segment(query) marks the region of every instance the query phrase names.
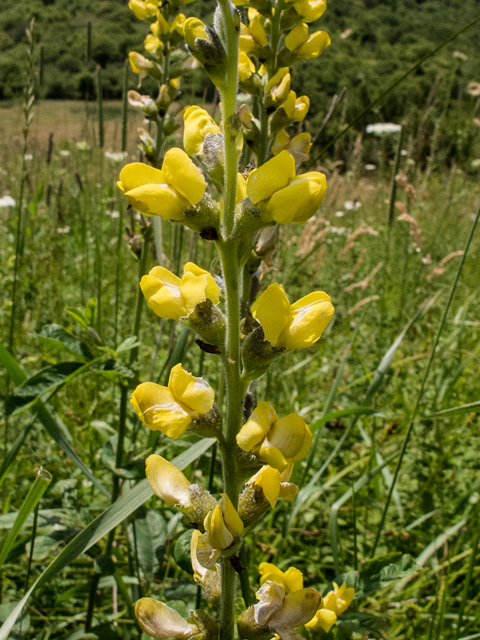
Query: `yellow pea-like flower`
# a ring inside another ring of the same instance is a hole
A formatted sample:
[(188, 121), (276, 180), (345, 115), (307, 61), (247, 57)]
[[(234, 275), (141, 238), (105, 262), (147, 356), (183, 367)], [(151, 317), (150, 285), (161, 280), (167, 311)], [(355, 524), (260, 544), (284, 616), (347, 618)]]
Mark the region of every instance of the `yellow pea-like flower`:
[(220, 132), (220, 128), (206, 110), (196, 106), (191, 106), (184, 112), (184, 147), (187, 154), (191, 156), (202, 151), (204, 139), (208, 133), (216, 135)]
[(184, 24), (184, 37), (187, 44), (194, 47), (196, 38), (207, 39), (207, 33), (206, 35), (205, 25), (202, 21), (197, 18), (191, 17), (186, 20)]
[(179, 505), (186, 506), (190, 506), (190, 496), (189, 489), (190, 483), (182, 472), (172, 464), (159, 455), (152, 454), (146, 459), (146, 475), (149, 481), (151, 487), (155, 494), (169, 506)]
[(283, 103), (288, 97), (290, 92), (291, 76), (288, 67), (283, 67), (265, 84), (265, 93), (270, 96), (274, 102)]
[(140, 286), (148, 304), (158, 316), (179, 321), (181, 317), (190, 315), (198, 303), (203, 302), (208, 299), (218, 305), (220, 288), (210, 274), (193, 263), (189, 262), (184, 267), (184, 273), (181, 279), (163, 267), (158, 266), (153, 268), (148, 275), (142, 277)]
[(145, 72), (153, 67), (153, 63), (149, 60), (137, 52), (131, 51), (129, 54), (129, 59), (131, 67), (134, 73), (141, 74), (145, 74)]
[(298, 54), (299, 58), (310, 59), (318, 57), (326, 47), (331, 44), (330, 38), (326, 32), (322, 31), (317, 31), (309, 36), (308, 25), (304, 23), (294, 28), (285, 38), (285, 45), (290, 51), (294, 51)]
[(237, 444), (240, 448), (257, 456), (260, 461), (280, 471), (284, 471), (290, 463), (294, 463), (304, 458), (307, 454), (311, 446), (313, 437), (309, 427), (298, 414), (290, 414), (283, 418), (279, 419), (272, 405), (267, 402), (260, 402), (236, 437)]
[(320, 608), (317, 612), (313, 618), (308, 622), (305, 625), (306, 628), (313, 631), (323, 631), (328, 633), (335, 624), (337, 620), (337, 616), (334, 612), (330, 610), (325, 608)]
[(252, 484), (260, 486), (266, 499), (274, 509), (279, 497), (286, 501), (290, 501), (294, 499), (298, 492), (298, 488), (295, 484), (288, 482), (291, 476), (293, 469), (293, 463), (289, 463), (285, 469), (280, 474), (279, 470), (269, 466), (263, 466), (247, 483), (248, 485)]
[(286, 594), (283, 586), (271, 581), (266, 581), (255, 594), (259, 602), (254, 607), (254, 619), (257, 624), (274, 630), (283, 638), (295, 638), (295, 628), (306, 624), (315, 614), (321, 602), (321, 595), (314, 589), (303, 589)]
[(244, 23), (241, 23), (240, 28), (239, 43), (239, 47), (240, 51), (247, 53), (251, 52), (257, 46), (255, 41), (248, 28)]
[(316, 20), (321, 17), (327, 8), (327, 4), (326, 0), (297, 0), (293, 5), (298, 14), (300, 14), (305, 22), (312, 22)]
[(295, 99), (294, 111), (292, 116), (295, 121), (299, 122), (303, 120), (307, 114), (310, 106), (310, 100), (308, 96), (304, 95), (299, 97)]
[(318, 341), (334, 314), (334, 308), (330, 297), (324, 292), (312, 292), (291, 305), (282, 286), (277, 283), (273, 283), (265, 290), (252, 306), (252, 313), (261, 325), (265, 333), (265, 338), (276, 345), (291, 349), (306, 348)]
[(324, 598), (323, 603), (324, 607), (334, 612), (338, 617), (347, 610), (353, 600), (355, 593), (354, 587), (348, 588), (345, 582), (340, 587), (335, 583), (333, 582), (334, 590), (329, 592)]
[(263, 585), (266, 581), (270, 581), (280, 585), (283, 587), (286, 593), (291, 593), (303, 589), (303, 575), (301, 571), (294, 567), (290, 567), (285, 573), (273, 564), (265, 562), (263, 562), (259, 565), (260, 581), (260, 585)]
[(155, 16), (157, 12), (158, 8), (158, 0), (149, 0), (146, 2), (143, 0), (131, 0), (128, 4), (129, 7), (136, 16), (138, 18), (142, 20)]
[[(205, 533), (197, 540), (197, 550), (199, 542), (203, 542), (204, 547), (203, 552), (210, 547), (215, 550), (222, 550), (227, 548), (233, 543), (234, 539), (242, 533), (244, 525), (230, 499), (227, 494), (221, 494), (221, 498), (215, 508), (210, 511), (205, 518), (204, 523)], [(197, 558), (203, 565), (201, 557), (197, 552)], [(212, 558), (216, 556), (218, 559), (218, 554), (210, 553)]]
[(127, 197), (131, 205), (147, 216), (161, 215), (164, 219), (180, 221), (184, 219), (184, 212), (192, 207), (201, 200), (206, 188), (206, 183), (201, 173), (183, 150), (176, 148), (167, 150), (161, 170), (142, 163), (132, 163), (125, 166), (120, 173), (120, 179), (117, 184)]
[(249, 22), (248, 29), (250, 34), (258, 46), (268, 46), (268, 40), (263, 24), (264, 20), (259, 12), (255, 8), (251, 7), (248, 10), (248, 14)]
[(179, 13), (173, 20), (170, 24), (170, 32), (176, 31), (179, 35), (184, 36), (184, 28), (187, 17), (182, 13)]
[(255, 72), (255, 66), (246, 53), (242, 51), (239, 52), (238, 69), (238, 73), (239, 81), (243, 82), (249, 79)]
[(172, 369), (167, 387), (150, 382), (140, 384), (131, 395), (130, 402), (140, 418), (152, 431), (160, 431), (166, 435), (175, 439), (181, 436), (191, 425), (193, 421), (202, 415), (206, 415), (213, 406), (214, 402), (214, 391), (203, 378), (197, 378), (187, 372), (178, 364)]
[(152, 34), (148, 34), (145, 39), (144, 44), (145, 50), (154, 55), (163, 45), (162, 41), (157, 37)]
[(299, 176), (295, 176), (295, 160), (291, 154), (284, 150), (259, 168), (252, 171), (247, 180), (247, 193), (252, 203), (262, 211), (262, 219), (267, 222), (288, 223), (292, 222), (303, 223), (316, 213), (324, 198), (327, 187), (325, 175), (319, 172), (310, 172)]

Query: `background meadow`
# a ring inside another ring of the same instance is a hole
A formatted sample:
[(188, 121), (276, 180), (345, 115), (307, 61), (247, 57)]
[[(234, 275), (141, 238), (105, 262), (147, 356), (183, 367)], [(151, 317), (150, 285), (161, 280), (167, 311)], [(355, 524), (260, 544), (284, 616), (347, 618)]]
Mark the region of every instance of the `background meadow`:
[[(418, 639), (480, 638), (479, 504), (480, 244), (478, 231), (471, 237), (479, 203), (480, 135), (479, 23), (440, 51), (333, 144), (336, 134), (399, 74), (478, 13), (478, 2), (469, 1), (332, 2), (323, 22), (333, 44), (314, 64), (298, 71), (294, 87), (311, 96), (312, 108), (304, 127), (317, 137), (311, 160), (326, 173), (330, 187), (320, 212), (305, 225), (281, 227), (275, 250), (261, 263), (260, 290), (279, 280), (293, 301), (315, 288), (329, 292), (337, 311), (318, 347), (285, 354), (250, 391), (260, 399), (267, 396), (279, 414), (299, 412), (315, 431), (314, 448), (293, 479), (302, 488), (292, 507), (280, 501), (249, 541), (251, 597), (259, 582), (255, 568), (262, 560), (302, 569), (306, 585), (323, 589), (339, 574), (360, 570), (365, 598), (353, 609), (356, 621), (366, 621), (363, 638)], [(158, 501), (144, 485), (144, 460), (152, 450), (176, 461), (190, 479), (199, 478), (217, 492), (220, 467), (213, 444), (187, 432), (180, 441), (152, 437), (131, 410), (121, 412), (122, 398), (140, 381), (166, 382), (171, 368), (180, 361), (196, 375), (203, 375), (222, 398), (223, 382), (216, 356), (200, 350), (188, 329), (157, 317), (138, 301), (138, 276), (159, 262), (176, 273), (188, 259), (220, 276), (213, 248), (183, 226), (163, 224), (160, 234), (127, 204), (115, 183), (122, 165), (140, 158), (135, 134), (143, 119), (121, 99), (137, 82), (123, 62), (128, 50), (141, 47), (145, 29), (122, 1), (72, 2), (18, 2), (0, 11), (0, 222), (0, 292), (2, 425), (0, 546), (1, 584), (0, 620), (5, 620), (35, 581), (40, 578), (11, 634), (11, 638), (124, 639), (141, 637), (131, 606), (142, 594), (161, 598), (183, 614), (198, 604), (199, 592), (190, 575), (189, 522)], [(218, 116), (215, 93), (201, 69), (187, 79), (173, 114), (189, 103), (201, 104)], [(22, 92), (30, 74), (35, 100), (25, 148)], [(402, 132), (366, 133), (368, 123), (402, 123)], [(368, 560), (380, 552), (396, 565), (389, 575)], [(214, 2), (188, 4), (188, 11), (207, 20)], [(33, 53), (27, 56), (25, 31), (33, 14), (36, 18)], [(403, 463), (388, 500), (397, 463), (406, 442)], [(170, 140), (181, 147), (181, 128)], [(118, 459), (119, 433), (124, 454)], [(378, 625), (365, 614), (379, 615)]]

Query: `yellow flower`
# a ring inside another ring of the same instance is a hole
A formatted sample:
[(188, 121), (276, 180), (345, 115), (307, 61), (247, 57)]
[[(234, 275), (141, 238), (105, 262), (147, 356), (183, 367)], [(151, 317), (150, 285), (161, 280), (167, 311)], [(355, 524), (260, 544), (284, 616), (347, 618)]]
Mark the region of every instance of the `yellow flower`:
[(177, 31), (177, 33), (183, 37), (184, 35), (184, 26), (187, 18), (186, 17), (183, 13), (179, 13), (170, 24), (170, 32)]
[(314, 631), (318, 631), (322, 630), (328, 633), (337, 621), (337, 615), (333, 611), (323, 608), (318, 610), (314, 617), (308, 622), (305, 625), (306, 628)]
[(290, 89), (291, 77), (288, 67), (283, 67), (265, 84), (265, 93), (271, 97), (276, 102), (281, 103), (285, 101), (289, 95)]
[(308, 25), (304, 23), (294, 28), (285, 38), (285, 45), (290, 51), (294, 51), (298, 54), (299, 58), (309, 59), (318, 57), (326, 47), (331, 44), (330, 38), (326, 32), (322, 31), (318, 31), (309, 36)]
[(254, 205), (262, 211), (262, 219), (266, 222), (275, 221), (281, 223), (304, 222), (314, 215), (322, 203), (327, 188), (326, 177), (321, 172), (310, 172), (299, 176), (295, 175), (295, 161), (292, 155), (284, 150), (259, 168), (252, 171), (247, 179), (247, 194)]
[(157, 20), (151, 26), (151, 30), (153, 34), (157, 37), (161, 35), (166, 36), (170, 31), (170, 26), (168, 22), (162, 14), (159, 11), (157, 15)]
[(197, 18), (191, 17), (186, 20), (184, 24), (184, 37), (187, 44), (194, 47), (196, 38), (207, 39), (207, 35), (205, 30), (205, 26), (203, 22)]
[(281, 151), (286, 150), (294, 157), (295, 163), (302, 162), (308, 158), (311, 146), (311, 134), (304, 132), (296, 135), (292, 140), (285, 130), (280, 130), (277, 135), (271, 149), (272, 153), (274, 156), (278, 155)]
[(246, 53), (241, 50), (239, 54), (238, 69), (238, 73), (239, 81), (243, 82), (249, 79), (255, 72), (255, 66)]
[(254, 620), (260, 626), (270, 628), (277, 632), (284, 640), (296, 638), (295, 628), (306, 624), (315, 614), (321, 602), (321, 595), (314, 589), (303, 589), (286, 594), (284, 589), (281, 585), (271, 581), (267, 581), (260, 588), (255, 595), (260, 602), (254, 606)]
[(144, 44), (145, 50), (154, 55), (163, 45), (162, 41), (157, 37), (152, 34), (148, 34), (145, 39)]
[(256, 43), (247, 26), (242, 22), (240, 26), (239, 47), (240, 51), (247, 53), (251, 51), (256, 48)]
[(248, 485), (252, 484), (260, 486), (267, 501), (274, 508), (279, 497), (286, 501), (290, 501), (294, 499), (298, 492), (298, 488), (295, 484), (288, 482), (291, 476), (294, 464), (290, 463), (281, 474), (279, 470), (269, 466), (263, 466), (247, 483)]
[(282, 286), (277, 283), (273, 283), (265, 290), (252, 306), (252, 314), (262, 326), (265, 333), (265, 338), (274, 344), (290, 349), (295, 349), (308, 347), (318, 341), (334, 314), (334, 308), (328, 295), (323, 292), (312, 292), (291, 305)]
[(129, 59), (131, 67), (134, 73), (145, 75), (147, 70), (153, 68), (153, 63), (149, 60), (137, 52), (131, 51), (129, 54)]
[(259, 12), (255, 8), (251, 7), (248, 10), (248, 14), (249, 22), (248, 29), (250, 34), (255, 41), (256, 45), (264, 47), (268, 45), (268, 39), (264, 28), (262, 24), (264, 20)]
[(173, 609), (161, 602), (148, 598), (142, 598), (136, 602), (135, 609), (135, 614), (140, 626), (145, 633), (150, 636), (162, 640), (173, 638), (181, 640), (187, 640), (199, 633), (199, 629), (196, 624), (191, 624)]
[(355, 593), (355, 589), (352, 587), (348, 589), (345, 582), (340, 587), (335, 583), (333, 582), (334, 590), (329, 592), (324, 598), (323, 602), (323, 606), (333, 612), (338, 616), (345, 612), (353, 600)]
[(208, 133), (216, 135), (220, 132), (220, 129), (208, 112), (197, 106), (190, 106), (184, 113), (184, 147), (187, 154), (191, 156), (202, 151), (204, 139)]
[(177, 364), (171, 371), (167, 387), (150, 382), (140, 384), (131, 395), (130, 402), (140, 418), (152, 431), (159, 431), (176, 440), (189, 428), (193, 421), (208, 413), (214, 404), (214, 391), (203, 378), (197, 378), (182, 369), (181, 364)]
[(263, 585), (266, 581), (270, 581), (280, 585), (283, 587), (286, 593), (291, 593), (303, 589), (303, 576), (302, 572), (291, 566), (285, 573), (273, 564), (265, 562), (262, 562), (259, 566), (259, 571), (261, 576), (260, 581), (260, 585)]
[(283, 418), (279, 419), (272, 405), (267, 402), (259, 402), (248, 420), (236, 437), (237, 444), (242, 449), (253, 454), (261, 461), (280, 471), (284, 471), (290, 463), (294, 463), (303, 459), (307, 454), (312, 443), (312, 434), (308, 426), (298, 414), (290, 414)]
[(143, 0), (131, 0), (128, 4), (129, 8), (133, 11), (137, 18), (144, 20), (149, 17), (152, 17), (156, 15), (158, 8), (158, 0), (149, 0), (146, 2)]
[(244, 527), (243, 523), (231, 501), (227, 494), (221, 494), (221, 497), (217, 504), (206, 516), (204, 522), (205, 533), (195, 539), (196, 549), (196, 556), (199, 563), (204, 567), (211, 570), (215, 565), (216, 561), (221, 556), (221, 551), (228, 548), (243, 531)]
[(326, 0), (297, 0), (293, 5), (298, 14), (302, 16), (305, 22), (312, 22), (316, 20), (322, 16), (325, 11), (327, 7)]
[(201, 200), (206, 188), (205, 180), (200, 172), (183, 150), (176, 148), (167, 150), (161, 170), (154, 168), (142, 163), (132, 163), (125, 166), (120, 173), (120, 179), (117, 184), (127, 197), (131, 205), (147, 216), (161, 215), (164, 219), (180, 221), (184, 219), (184, 212), (192, 207)]
[(189, 262), (184, 267), (184, 274), (181, 279), (163, 267), (154, 267), (147, 275), (142, 277), (140, 284), (143, 293), (149, 305), (158, 316), (179, 321), (181, 317), (190, 315), (198, 303), (203, 302), (208, 299), (218, 305), (220, 289), (211, 275), (193, 263)]
[(309, 109), (310, 105), (310, 100), (308, 96), (304, 95), (297, 98), (295, 100), (294, 112), (292, 116), (294, 120), (298, 122), (303, 121)]
[(146, 461), (146, 474), (153, 492), (168, 505), (172, 506), (176, 505), (189, 506), (190, 504), (189, 482), (183, 473), (172, 464), (159, 455), (151, 454)]

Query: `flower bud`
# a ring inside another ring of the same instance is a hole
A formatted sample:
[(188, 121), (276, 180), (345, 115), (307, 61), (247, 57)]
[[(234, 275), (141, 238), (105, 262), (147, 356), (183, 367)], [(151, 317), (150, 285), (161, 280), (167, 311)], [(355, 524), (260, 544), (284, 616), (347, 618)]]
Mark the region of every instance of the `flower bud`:
[(163, 267), (154, 267), (147, 276), (143, 276), (140, 285), (143, 293), (149, 305), (158, 316), (178, 320), (183, 317), (188, 316), (194, 311), (197, 304), (208, 300), (218, 305), (220, 288), (210, 274), (193, 263), (189, 262), (184, 267), (184, 274), (181, 279)]
[(289, 349), (305, 348), (317, 342), (333, 316), (334, 310), (330, 297), (325, 292), (313, 292), (291, 305), (282, 286), (276, 282), (268, 287), (262, 295), (256, 300), (251, 309), (253, 316), (261, 325), (265, 334), (265, 339), (275, 345)]
[(199, 632), (198, 625), (190, 623), (174, 610), (163, 603), (149, 598), (142, 598), (135, 604), (135, 614), (142, 630), (148, 635), (161, 640), (166, 640), (172, 638), (187, 640)]
[(206, 183), (202, 175), (184, 151), (177, 148), (167, 150), (161, 170), (149, 166), (142, 163), (134, 163), (126, 165), (121, 171), (118, 186), (125, 194), (131, 205), (146, 216), (160, 215), (167, 220), (183, 221), (185, 211), (191, 208), (201, 200), (206, 188)]
[(196, 378), (181, 368), (181, 364), (177, 364), (171, 371), (167, 388), (151, 382), (141, 383), (133, 393), (130, 400), (133, 407), (142, 421), (153, 431), (159, 431), (176, 440), (191, 427), (193, 421), (208, 413), (213, 406), (214, 400), (214, 391), (203, 378)]
[(312, 434), (309, 428), (300, 416), (296, 414), (291, 414), (279, 420), (272, 405), (267, 402), (260, 402), (246, 423), (241, 429), (236, 438), (238, 446), (242, 449), (256, 456), (261, 461), (280, 471), (285, 470), (289, 463), (296, 462), (304, 458), (309, 451), (312, 441)]
[(220, 88), (223, 88), (226, 54), (222, 42), (216, 31), (206, 25), (198, 19), (193, 17), (187, 19), (184, 24), (184, 36), (189, 50), (199, 61), (204, 66), (205, 70), (214, 84)]

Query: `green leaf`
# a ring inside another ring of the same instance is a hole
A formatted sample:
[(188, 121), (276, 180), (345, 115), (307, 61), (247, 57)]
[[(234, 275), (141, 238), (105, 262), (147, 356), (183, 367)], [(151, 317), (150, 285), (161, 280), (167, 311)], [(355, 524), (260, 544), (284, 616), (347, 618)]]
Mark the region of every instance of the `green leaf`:
[(26, 381), (15, 389), (11, 396), (8, 397), (5, 403), (5, 412), (7, 417), (22, 408), (30, 404), (45, 394), (52, 391), (58, 386), (65, 381), (65, 379), (74, 373), (83, 366), (80, 362), (65, 362), (46, 367), (26, 380)]
[[(46, 583), (79, 556), (88, 550), (147, 501), (153, 494), (147, 479), (139, 483), (125, 494), (79, 533), (63, 550), (42, 573), (16, 606), (0, 629), (0, 640), (7, 640), (15, 622), (32, 594)], [(170, 462), (180, 469), (184, 469), (212, 446), (215, 441), (213, 438), (201, 440)]]
[(117, 347), (116, 352), (117, 354), (128, 351), (134, 348), (141, 346), (142, 342), (138, 340), (136, 336), (131, 336), (125, 340)]
[(475, 412), (480, 410), (480, 401), (476, 401), (471, 403), (443, 410), (424, 416), (419, 419), (426, 420), (444, 416), (448, 417), (459, 414)]
[(70, 333), (63, 327), (57, 324), (50, 324), (44, 326), (41, 331), (37, 336), (41, 343), (47, 346), (61, 350), (69, 353), (84, 361), (92, 360), (93, 356), (88, 346), (84, 341)]
[(383, 638), (385, 630), (389, 627), (388, 621), (384, 618), (367, 613), (357, 612), (348, 612), (341, 615), (337, 621), (337, 625), (343, 636), (348, 639), (352, 638), (353, 634), (362, 634), (363, 638), (367, 632), (371, 638)]

